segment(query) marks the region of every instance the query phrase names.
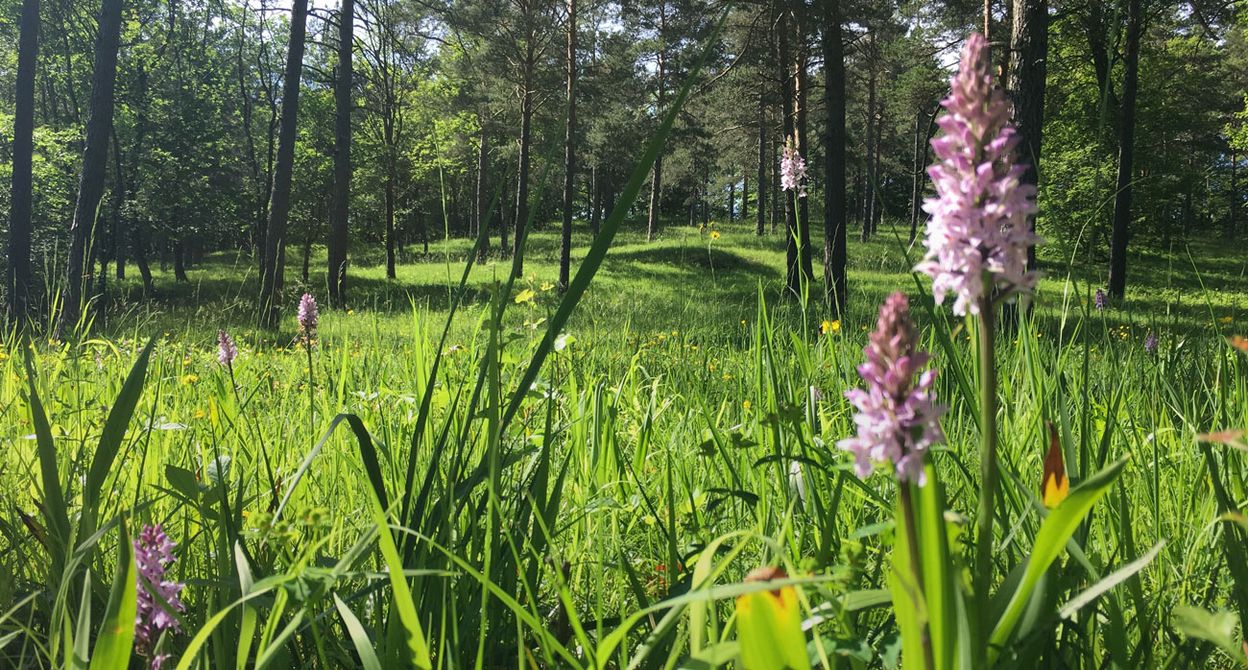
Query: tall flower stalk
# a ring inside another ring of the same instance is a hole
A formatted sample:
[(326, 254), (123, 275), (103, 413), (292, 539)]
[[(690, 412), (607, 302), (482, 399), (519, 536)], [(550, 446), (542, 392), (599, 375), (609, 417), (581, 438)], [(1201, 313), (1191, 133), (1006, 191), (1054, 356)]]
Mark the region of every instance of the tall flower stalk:
[[(876, 326), (864, 351), (867, 360), (857, 369), (867, 387), (848, 391), (845, 395), (855, 407), (856, 436), (838, 442), (838, 446), (854, 454), (856, 472), (860, 478), (868, 477), (876, 463), (887, 463), (898, 481), (899, 502), (917, 594), (925, 598), (925, 585), (912, 489), (926, 485), (925, 461), (928, 448), (944, 440), (939, 423), (943, 408), (936, 404), (931, 389), (936, 377), (936, 370), (924, 370), (931, 356), (918, 349), (918, 332), (910, 317), (908, 299), (904, 293), (897, 292), (890, 295), (880, 307)], [(921, 633), (925, 667), (934, 668), (929, 626), (924, 622)]]
[(300, 300), (297, 315), (297, 320), (299, 327), (299, 339), (305, 349), (307, 360), (308, 379), (309, 413), (310, 422), (315, 419), (314, 375), (313, 371), (312, 346), (316, 336), (319, 318), (319, 312), (317, 304), (313, 296), (309, 293), (304, 293)]
[(923, 206), (931, 216), (927, 229), (925, 257), (916, 269), (932, 277), (934, 298), (939, 303), (952, 294), (954, 314), (975, 316), (979, 323), (978, 353), (980, 373), (981, 491), (978, 518), (975, 590), (981, 612), (987, 611), (989, 585), (993, 571), (993, 535), (996, 490), (998, 486), (994, 307), (997, 300), (1012, 300), (1016, 295), (1032, 291), (1039, 276), (1027, 267), (1028, 248), (1042, 241), (1030, 230), (1029, 218), (1035, 211), (1035, 188), (1020, 181), (1026, 167), (1015, 162), (1014, 151), (1020, 138), (1009, 122), (1009, 104), (1000, 88), (994, 87), (988, 43), (982, 35), (972, 34), (961, 52), (959, 70), (950, 83), (950, 95), (941, 103), (946, 112), (937, 122), (943, 133), (931, 143), (938, 161), (928, 169), (937, 195)]

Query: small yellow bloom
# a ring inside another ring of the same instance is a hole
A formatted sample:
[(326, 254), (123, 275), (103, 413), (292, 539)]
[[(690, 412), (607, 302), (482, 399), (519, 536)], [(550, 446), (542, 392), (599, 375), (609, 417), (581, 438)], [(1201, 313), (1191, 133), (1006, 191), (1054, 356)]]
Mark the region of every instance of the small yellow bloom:
[(349, 316), (354, 314), (354, 310), (352, 309), (348, 309), (347, 314)]
[(184, 385), (190, 385), (195, 383), (199, 381), (199, 377), (195, 374), (191, 373), (186, 375), (181, 378), (181, 383)]
[(823, 320), (820, 326), (820, 332), (824, 335), (839, 333), (841, 329), (841, 322), (838, 320)]
[(742, 406), (743, 410), (748, 412), (751, 409), (752, 405), (751, 401), (747, 399), (747, 400), (743, 401)]
[(193, 419), (201, 419), (208, 415), (206, 413), (203, 409), (196, 409), (193, 415)]
[(540, 287), (541, 292), (547, 292), (554, 288), (554, 284), (547, 282), (543, 282)]
[(534, 300), (535, 294), (533, 290), (529, 289), (524, 289), (515, 296), (514, 301), (517, 304), (532, 303)]
[(721, 236), (720, 232), (716, 230), (712, 230), (710, 237), (713, 240), (718, 240)]
[(1228, 315), (1218, 319), (1219, 323), (1225, 325), (1231, 324), (1233, 321), (1233, 316)]

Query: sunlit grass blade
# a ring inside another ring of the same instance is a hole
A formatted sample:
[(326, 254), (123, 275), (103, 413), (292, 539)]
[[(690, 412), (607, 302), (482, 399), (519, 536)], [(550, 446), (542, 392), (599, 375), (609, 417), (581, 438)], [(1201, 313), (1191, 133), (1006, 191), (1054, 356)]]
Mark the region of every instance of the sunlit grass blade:
[(137, 608), (137, 568), (134, 550), (123, 522), (119, 542), (117, 567), (101, 631), (94, 648), (91, 659), (90, 670), (109, 670), (128, 667), (134, 643)]

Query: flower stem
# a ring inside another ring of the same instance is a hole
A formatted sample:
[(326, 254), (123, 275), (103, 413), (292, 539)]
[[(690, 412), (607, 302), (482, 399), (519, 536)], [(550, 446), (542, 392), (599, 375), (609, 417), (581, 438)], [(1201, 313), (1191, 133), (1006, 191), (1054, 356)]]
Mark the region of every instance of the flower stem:
[(922, 552), (919, 546), (914, 507), (910, 484), (905, 482), (899, 482), (899, 498), (909, 549), (908, 556), (914, 575), (917, 592), (923, 601), (923, 606), (915, 609), (924, 612), (921, 624), (920, 634), (924, 657), (924, 667), (928, 670), (934, 670), (934, 662), (928, 618), (930, 614), (927, 609), (925, 584), (922, 565)]
[(998, 476), (997, 453), (995, 342), (993, 305), (990, 295), (979, 300), (979, 365), (980, 369), (981, 489), (978, 512), (977, 550), (975, 592), (981, 614), (989, 611), (989, 589), (993, 573), (993, 529), (995, 517), (995, 495)]
[(313, 426), (315, 421), (314, 392), (314, 381), (313, 364), (311, 348), (311, 337), (305, 337), (304, 344), (307, 357), (308, 373), (309, 416), (309, 425)]

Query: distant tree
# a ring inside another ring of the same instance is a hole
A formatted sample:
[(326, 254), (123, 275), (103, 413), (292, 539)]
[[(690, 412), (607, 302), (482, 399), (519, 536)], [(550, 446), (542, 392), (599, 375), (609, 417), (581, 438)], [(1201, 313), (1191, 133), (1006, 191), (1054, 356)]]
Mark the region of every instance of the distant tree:
[[(1041, 153), (1048, 51), (1048, 0), (1012, 0), (1013, 20), (1010, 51), (1011, 59), (1009, 86), (1014, 102), (1014, 119), (1021, 138), (1018, 150), (1026, 168), (1021, 181), (1034, 186), (1038, 184)], [(1030, 247), (1028, 254), (1029, 265), (1035, 265), (1035, 247)], [(1034, 229), (1035, 223), (1034, 215), (1029, 223)]]
[(300, 89), (306, 29), (307, 0), (293, 0), (290, 23), (290, 35), (284, 79), (277, 151), (264, 255), (260, 301), (261, 323), (269, 327), (277, 326), (280, 295), (283, 286), (285, 237), (289, 214)]
[[(823, 143), (824, 149), (824, 282), (827, 295), (834, 305), (839, 316), (845, 314), (848, 296), (847, 267), (846, 130), (846, 85), (841, 7), (841, 0), (822, 0), (822, 52), (824, 64), (824, 102), (825, 118)], [(761, 210), (759, 224), (761, 229)]]
[(355, 7), (354, 0), (342, 0), (338, 18), (338, 60), (334, 86), (335, 110), (334, 184), (330, 216), (330, 235), (327, 249), (328, 253), (329, 301), (331, 306), (344, 307), (346, 299), (347, 257), (352, 171), (351, 152), (353, 103), (352, 99), (354, 38), (353, 29)]
[(1126, 36), (1123, 93), (1119, 118), (1119, 147), (1117, 181), (1110, 252), (1110, 266), (1108, 288), (1111, 296), (1121, 299), (1125, 296), (1127, 267), (1127, 249), (1130, 233), (1135, 127), (1142, 14), (1139, 0), (1127, 0), (1127, 27)]
[(577, 56), (577, 0), (567, 0), (566, 34), (567, 32), (566, 65), (566, 93), (567, 115), (566, 122), (562, 221), (559, 286), (566, 289), (569, 283), (573, 211), (575, 196), (576, 150), (576, 94)]
[(103, 0), (98, 18), (90, 109), (77, 199), (70, 231), (70, 245), (66, 273), (65, 292), (58, 327), (58, 336), (63, 339), (72, 334), (79, 322), (87, 289), (96, 222), (103, 192), (108, 155), (108, 148), (113, 119), (115, 83), (121, 24), (122, 0)]
[(39, 0), (23, 0), (19, 25), (19, 39), (15, 94), (8, 264), (8, 314), (10, 319), (20, 326), (24, 324), (30, 309), (32, 224), (32, 168), (34, 145), (35, 82), (40, 20), (39, 13)]

